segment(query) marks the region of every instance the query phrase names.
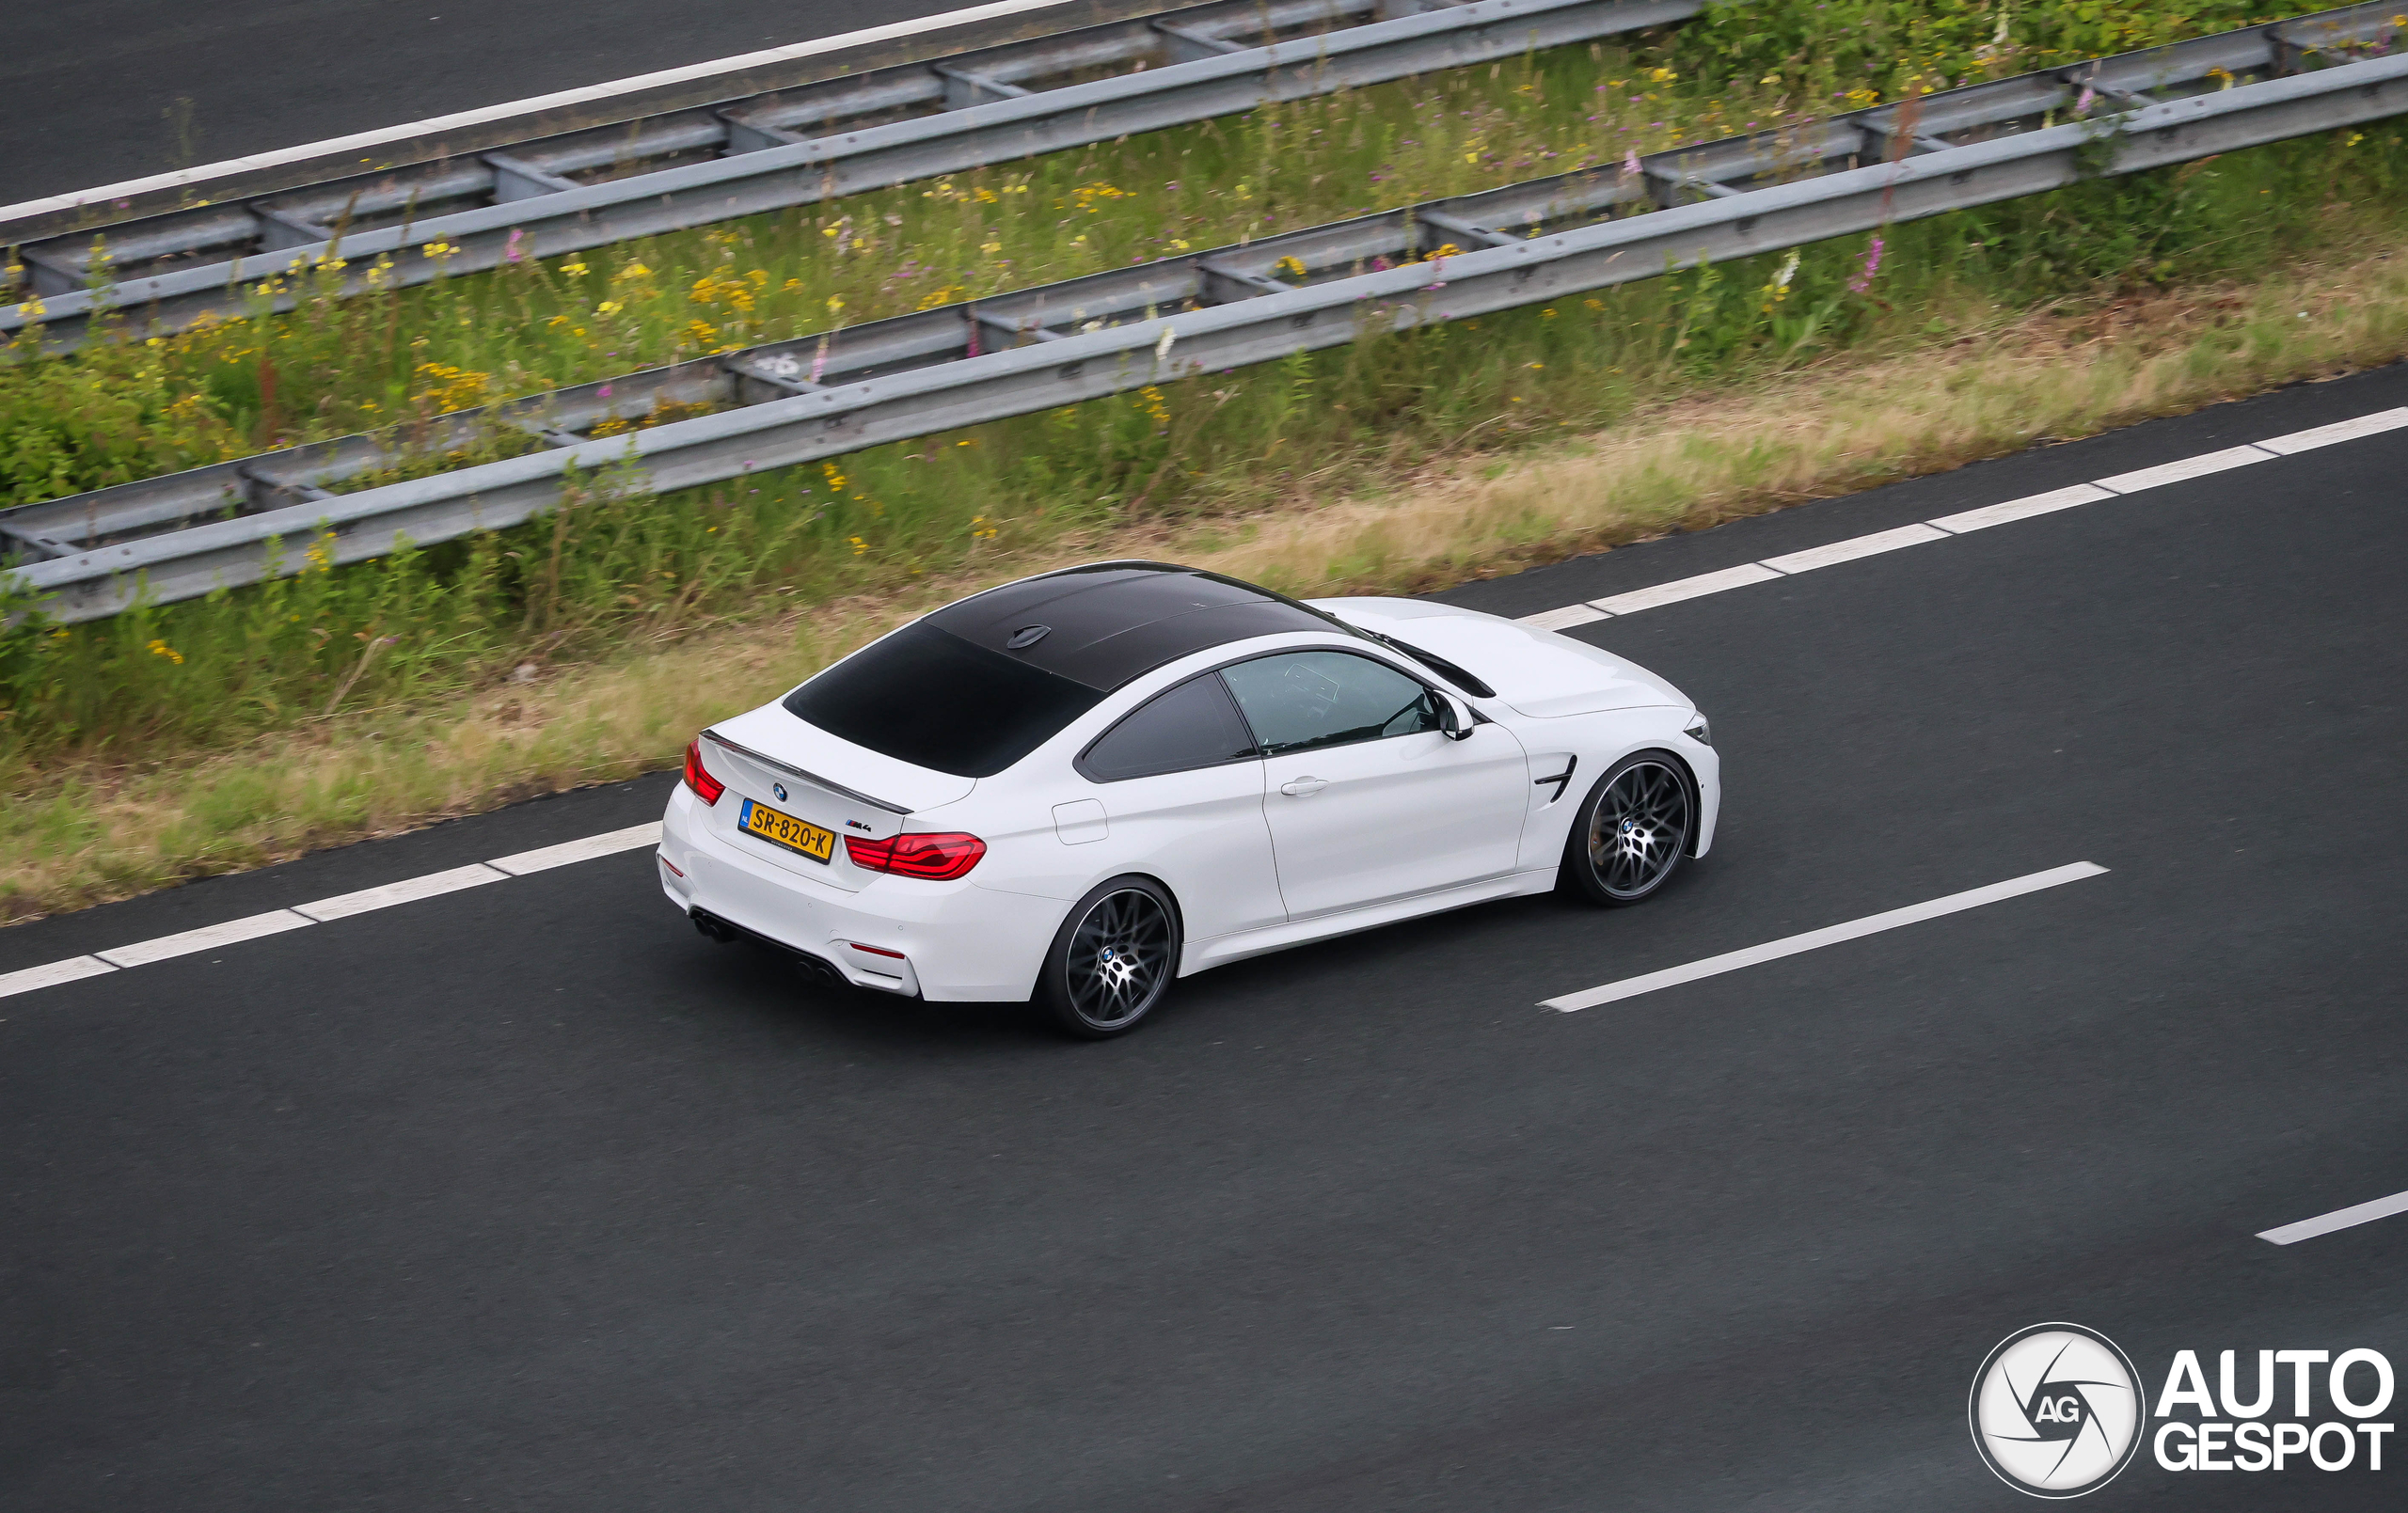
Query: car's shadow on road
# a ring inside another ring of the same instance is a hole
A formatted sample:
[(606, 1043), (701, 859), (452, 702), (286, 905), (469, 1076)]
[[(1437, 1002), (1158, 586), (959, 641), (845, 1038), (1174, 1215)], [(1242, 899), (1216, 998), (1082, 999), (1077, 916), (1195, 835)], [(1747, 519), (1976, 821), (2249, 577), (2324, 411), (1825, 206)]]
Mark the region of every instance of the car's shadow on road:
[(1019, 1002), (934, 1002), (825, 984), (771, 948), (745, 940), (721, 946), (697, 938), (677, 959), (680, 975), (705, 989), (695, 999), (695, 1012), (736, 1017), (774, 1035), (794, 1053), (980, 1062), (999, 1056), (1080, 1054), (1110, 1060), (1187, 1042), (1291, 1032), (1305, 1015), (1320, 1029), (1377, 1026), (1388, 1004), (1496, 983), (1501, 960), (1546, 974), (1554, 991), (1587, 985), (1594, 969), (1630, 931), (1697, 907), (1708, 878), (1692, 866), (1649, 908), (1606, 911), (1560, 892), (1495, 901), (1269, 954), (1180, 980), (1141, 1028), (1114, 1041), (1087, 1042), (1066, 1037), (1034, 1005)]

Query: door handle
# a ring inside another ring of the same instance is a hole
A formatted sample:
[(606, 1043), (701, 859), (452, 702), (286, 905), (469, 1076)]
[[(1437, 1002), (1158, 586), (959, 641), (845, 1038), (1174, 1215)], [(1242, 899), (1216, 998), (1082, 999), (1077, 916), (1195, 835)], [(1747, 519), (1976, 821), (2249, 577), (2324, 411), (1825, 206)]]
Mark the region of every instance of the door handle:
[(1308, 796), (1318, 793), (1327, 786), (1327, 781), (1315, 777), (1306, 776), (1282, 783), (1279, 792), (1291, 796)]

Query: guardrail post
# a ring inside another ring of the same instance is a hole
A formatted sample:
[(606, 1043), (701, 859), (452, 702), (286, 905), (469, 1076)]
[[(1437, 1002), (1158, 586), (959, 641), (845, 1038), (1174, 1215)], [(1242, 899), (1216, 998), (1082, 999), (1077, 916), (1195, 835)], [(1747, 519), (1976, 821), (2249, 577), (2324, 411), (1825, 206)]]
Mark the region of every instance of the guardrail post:
[(537, 165), (506, 153), (490, 151), (480, 156), (495, 174), (494, 194), (497, 201), (505, 202), (535, 197), (582, 187), (576, 181), (552, 173)]
[(756, 123), (728, 110), (721, 109), (713, 113), (727, 127), (728, 136), (724, 150), (728, 156), (803, 142), (807, 137), (777, 126)]
[(992, 102), (1019, 98), (1031, 94), (1029, 89), (981, 74), (940, 64), (930, 64), (928, 69), (944, 83), (943, 107), (948, 110), (962, 109)]
[(1243, 51), (1243, 46), (1176, 24), (1154, 20), (1149, 27), (1164, 39), (1164, 53), (1168, 63), (1181, 63)]
[(332, 234), (330, 229), (284, 212), (272, 205), (258, 203), (249, 208), (260, 228), (259, 244), (261, 250), (268, 252), (281, 251), (314, 245), (328, 241)]

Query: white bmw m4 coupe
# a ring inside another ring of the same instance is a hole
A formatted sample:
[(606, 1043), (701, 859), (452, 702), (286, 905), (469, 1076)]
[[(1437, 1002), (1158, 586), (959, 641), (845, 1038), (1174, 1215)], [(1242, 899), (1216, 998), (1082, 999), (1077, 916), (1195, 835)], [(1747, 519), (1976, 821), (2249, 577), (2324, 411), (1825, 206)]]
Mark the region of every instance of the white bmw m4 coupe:
[(936, 1001), (1037, 1000), (1071, 1034), (1100, 1038), (1131, 1030), (1160, 1001), (1172, 980), (1234, 960), (1484, 900), (1562, 889), (1604, 906), (1649, 898), (1712, 841), (1719, 770), (1705, 718), (1669, 683), (1607, 652), (1505, 619), (1422, 601), (1357, 597), (1304, 603), (1202, 570), (1119, 560), (1034, 576), (955, 602), (851, 654), (781, 699), (701, 733), (667, 808), (657, 862), (666, 894), (707, 937), (768, 942), (823, 979)]

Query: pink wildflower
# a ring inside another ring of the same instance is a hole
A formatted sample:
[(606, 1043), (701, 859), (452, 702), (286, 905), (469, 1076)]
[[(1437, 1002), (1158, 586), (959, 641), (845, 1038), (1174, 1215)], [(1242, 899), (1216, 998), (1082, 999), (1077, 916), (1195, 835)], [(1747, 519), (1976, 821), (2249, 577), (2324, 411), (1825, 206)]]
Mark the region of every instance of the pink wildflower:
[(1884, 249), (1884, 240), (1877, 234), (1872, 238), (1867, 254), (1860, 273), (1847, 286), (1850, 292), (1861, 294), (1868, 291), (1879, 268)]
[(526, 235), (523, 229), (514, 229), (507, 241), (505, 249), (506, 260), (514, 264), (521, 261), (524, 255), (520, 249), (520, 244)]

